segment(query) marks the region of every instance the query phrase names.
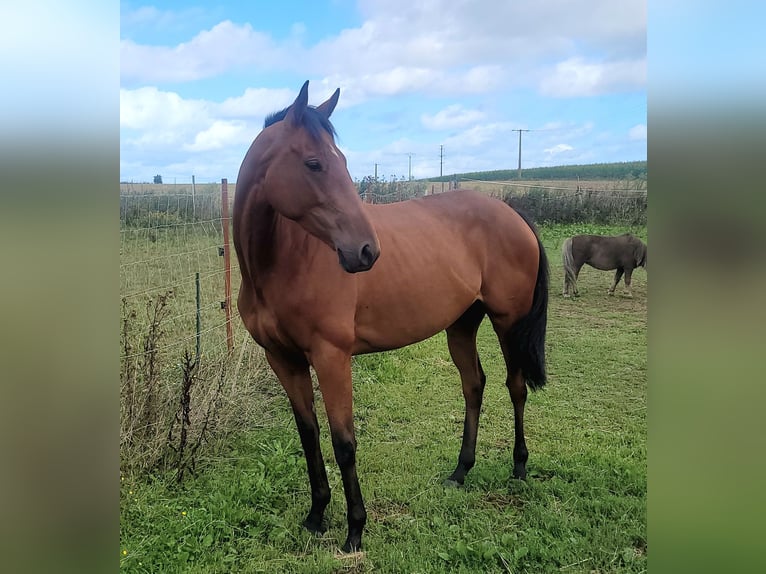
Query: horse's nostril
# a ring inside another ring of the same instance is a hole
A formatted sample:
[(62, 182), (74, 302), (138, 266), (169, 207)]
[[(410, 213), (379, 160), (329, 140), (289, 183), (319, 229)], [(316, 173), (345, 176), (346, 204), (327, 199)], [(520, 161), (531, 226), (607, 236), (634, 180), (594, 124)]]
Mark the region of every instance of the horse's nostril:
[(360, 262), (365, 266), (370, 266), (374, 261), (375, 257), (372, 250), (371, 246), (369, 244), (365, 244), (362, 248), (360, 254)]

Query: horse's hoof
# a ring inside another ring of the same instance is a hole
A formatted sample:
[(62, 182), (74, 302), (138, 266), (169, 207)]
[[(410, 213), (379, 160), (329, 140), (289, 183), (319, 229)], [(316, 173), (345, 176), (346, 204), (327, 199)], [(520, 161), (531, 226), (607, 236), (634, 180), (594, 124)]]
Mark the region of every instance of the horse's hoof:
[(463, 486), (463, 484), (451, 478), (446, 478), (442, 483), (443, 486), (449, 488), (458, 488), (462, 486)]
[(570, 296), (569, 294), (565, 293), (563, 295), (564, 298), (569, 298)]
[(341, 552), (348, 554), (358, 552), (362, 550), (361, 540), (353, 541), (349, 538), (341, 548)]
[(318, 521), (307, 518), (303, 523), (303, 526), (309, 531), (318, 536), (323, 535), (328, 529), (327, 522), (323, 519)]

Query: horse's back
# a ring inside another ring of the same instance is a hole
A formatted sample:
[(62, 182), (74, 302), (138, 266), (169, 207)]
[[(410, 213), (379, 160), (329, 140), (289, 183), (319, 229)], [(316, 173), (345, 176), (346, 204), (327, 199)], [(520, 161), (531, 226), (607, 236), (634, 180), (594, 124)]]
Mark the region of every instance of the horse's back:
[(387, 205), (368, 205), (369, 214), (382, 241), (394, 244), (390, 251), (391, 259), (402, 263), (427, 257), (442, 263), (450, 260), (454, 266), (461, 263), (466, 267), (479, 266), (486, 272), (500, 260), (518, 267), (537, 268), (538, 245), (535, 233), (519, 214), (504, 202), (481, 193), (467, 190), (460, 190)]
[(633, 268), (636, 264), (636, 254), (644, 244), (639, 239), (630, 233), (627, 233), (615, 236), (604, 236), (588, 234), (579, 235), (572, 237), (572, 254), (574, 259), (581, 264), (585, 263), (599, 270), (612, 270), (618, 268)]
[(468, 232), (470, 240), (472, 236), (495, 236), (516, 241), (527, 241), (531, 244), (537, 241), (531, 229), (517, 212), (503, 201), (479, 192), (468, 190), (458, 190), (385, 205), (365, 205), (377, 229), (393, 229), (397, 231), (415, 231), (422, 230), (423, 226), (428, 226), (430, 231), (443, 235), (450, 235), (450, 231), (465, 239)]

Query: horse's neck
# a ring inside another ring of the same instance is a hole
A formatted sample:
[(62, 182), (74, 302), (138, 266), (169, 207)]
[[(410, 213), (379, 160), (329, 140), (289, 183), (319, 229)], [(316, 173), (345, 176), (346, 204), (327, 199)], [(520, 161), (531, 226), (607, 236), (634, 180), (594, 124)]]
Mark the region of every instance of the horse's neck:
[(294, 224), (284, 217), (276, 212), (272, 206), (266, 202), (255, 201), (248, 221), (247, 254), (248, 266), (253, 283), (258, 284), (277, 262), (279, 257), (279, 252), (290, 245), (300, 245), (303, 238), (307, 233), (299, 226)]
[(250, 215), (249, 226), (249, 235), (247, 240), (249, 249), (248, 258), (251, 269), (254, 276), (267, 271), (273, 263), (275, 256), (274, 234), (277, 227), (279, 216), (269, 203), (259, 201), (255, 201)]

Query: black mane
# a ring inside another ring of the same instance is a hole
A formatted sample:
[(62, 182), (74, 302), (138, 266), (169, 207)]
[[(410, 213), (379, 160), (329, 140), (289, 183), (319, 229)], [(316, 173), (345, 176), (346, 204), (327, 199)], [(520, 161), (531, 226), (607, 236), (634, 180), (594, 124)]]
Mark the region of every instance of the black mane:
[[(312, 106), (308, 106), (302, 116), (302, 125), (310, 134), (314, 138), (319, 140), (322, 129), (334, 137), (336, 133), (335, 129), (330, 120)], [(265, 118), (264, 125), (264, 129), (275, 123), (284, 119), (289, 109), (289, 105), (288, 107), (276, 112), (271, 113)]]

